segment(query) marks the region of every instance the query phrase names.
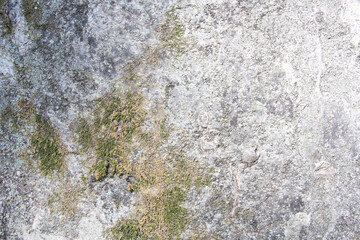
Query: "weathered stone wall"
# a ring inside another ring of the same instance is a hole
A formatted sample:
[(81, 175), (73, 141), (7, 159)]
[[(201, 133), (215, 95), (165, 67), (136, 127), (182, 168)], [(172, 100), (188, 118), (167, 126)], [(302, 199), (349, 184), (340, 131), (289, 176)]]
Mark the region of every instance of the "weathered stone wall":
[[(188, 239), (301, 239), (358, 239), (360, 235), (360, 171), (359, 167), (360, 105), (360, 0), (292, 0), (230, 0), (226, 1), (198, 0), (179, 1), (91, 0), (63, 1), (1, 0), (0, 108), (1, 112), (0, 153), (0, 230), (4, 239), (102, 239), (107, 237), (105, 230), (134, 215), (146, 195), (141, 191), (129, 191), (129, 185), (141, 182), (135, 172), (111, 175), (111, 164), (107, 167), (106, 178), (96, 182), (94, 163), (99, 163), (98, 143), (94, 140), (92, 150), (84, 151), (79, 142), (78, 120), (80, 116), (90, 123), (96, 120), (97, 99), (113, 95), (115, 90), (122, 96), (130, 91), (142, 96), (142, 109), (147, 117), (138, 129), (156, 135), (145, 151), (137, 137), (127, 146), (133, 150), (127, 155), (131, 164), (152, 151), (161, 159), (171, 156), (170, 151), (196, 161), (207, 182), (184, 187), (186, 201), (178, 202), (188, 213), (186, 226), (178, 237)], [(41, 159), (35, 159), (42, 148), (35, 141), (41, 126), (34, 116), (41, 116), (47, 127), (53, 146), (58, 146), (57, 155), (63, 158), (62, 170), (46, 175), (41, 170)], [(171, 226), (167, 225), (157, 238), (169, 237)], [(156, 192), (160, 185), (142, 185)], [(92, 134), (109, 132), (97, 129)]]

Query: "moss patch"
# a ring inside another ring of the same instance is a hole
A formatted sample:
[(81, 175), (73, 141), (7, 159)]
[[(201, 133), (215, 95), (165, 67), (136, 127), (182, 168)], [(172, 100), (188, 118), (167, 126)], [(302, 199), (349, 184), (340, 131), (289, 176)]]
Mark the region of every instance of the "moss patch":
[(185, 28), (183, 24), (181, 22), (176, 12), (177, 8), (173, 7), (166, 13), (166, 17), (163, 22), (160, 28), (160, 31), (161, 35), (160, 39), (162, 42), (163, 47), (170, 52), (170, 54), (176, 57), (180, 56), (182, 54), (186, 51), (186, 39), (184, 38)]
[(91, 173), (96, 181), (100, 181), (115, 174), (131, 176), (136, 180), (128, 186), (128, 190), (137, 194), (138, 198), (132, 218), (118, 221), (114, 226), (106, 231), (107, 238), (112, 239), (177, 239), (185, 229), (188, 219), (188, 210), (182, 206), (186, 200), (186, 193), (194, 186), (202, 186), (205, 181), (196, 161), (189, 159), (173, 150), (163, 147), (169, 135), (169, 128), (166, 117), (159, 115), (151, 115), (144, 110), (142, 97), (138, 94), (129, 92), (124, 94), (114, 92), (108, 96), (97, 100), (97, 105), (93, 113), (93, 122), (86, 122), (85, 118), (79, 121), (77, 132), (79, 136), (78, 141), (84, 150), (95, 155), (96, 159), (91, 168)]
[(51, 125), (49, 121), (40, 115), (36, 113), (35, 119), (36, 125), (36, 129), (31, 138), (31, 145), (33, 149), (33, 157), (38, 160), (39, 164), (39, 168), (42, 174), (46, 176), (55, 172), (59, 172), (64, 164), (64, 156), (61, 144), (60, 143), (59, 137)]
[(122, 223), (118, 222), (115, 224), (119, 226), (107, 230), (106, 235), (111, 239), (131, 240), (135, 239), (138, 240), (146, 240), (147, 238), (146, 236), (141, 234), (141, 231), (139, 225), (136, 221), (132, 220), (126, 220)]
[[(33, 128), (30, 132), (30, 145), (31, 157), (38, 162), (41, 173), (46, 176), (54, 172), (59, 172), (64, 164), (64, 151), (59, 137), (54, 128), (51, 124), (48, 119), (39, 114), (37, 115), (35, 106), (27, 99), (19, 99), (15, 105), (9, 106), (3, 109), (1, 113), (1, 118), (2, 126), (9, 131), (11, 135), (19, 131)], [(22, 155), (27, 159), (27, 152)], [(25, 131), (22, 133), (28, 134), (29, 132)], [(29, 162), (30, 166), (31, 162)]]
[[(202, 172), (200, 171), (196, 162), (179, 155), (170, 154), (171, 159), (162, 159), (159, 154), (158, 158), (149, 159), (148, 164), (141, 165), (136, 165), (134, 177), (139, 181), (135, 190), (139, 197), (136, 207), (135, 215), (131, 220), (133, 225), (136, 225), (136, 233), (140, 236), (144, 236), (144, 239), (179, 239), (186, 227), (189, 219), (188, 211), (183, 205), (187, 199), (187, 192), (194, 186), (197, 176), (204, 176)], [(112, 233), (107, 237), (110, 239), (128, 239), (123, 237), (127, 234), (124, 230), (125, 226), (129, 223), (127, 219), (116, 223), (112, 228), (108, 229), (108, 233)], [(182, 164), (175, 163), (182, 159)]]
[(144, 69), (149, 69), (149, 67), (158, 67), (160, 62), (165, 56), (178, 58), (189, 49), (189, 39), (185, 38), (185, 26), (181, 21), (177, 13), (178, 7), (173, 7), (168, 11), (166, 12), (165, 17), (162, 21), (161, 25), (156, 29), (156, 35), (159, 40), (159, 44), (153, 46), (147, 47), (142, 56), (138, 57), (132, 59), (123, 66), (121, 74), (129, 83), (140, 81), (144, 82), (148, 80), (140, 76), (144, 73)]
[(51, 210), (51, 213), (57, 212), (62, 214), (62, 216), (66, 219), (70, 219), (74, 218), (78, 210), (78, 203), (84, 191), (85, 190), (80, 187), (71, 183), (70, 181), (66, 180), (65, 181), (61, 183), (59, 190), (54, 195), (50, 197), (48, 201), (48, 205)]
[(165, 192), (164, 197), (164, 216), (165, 222), (168, 227), (168, 231), (170, 236), (179, 236), (185, 228), (187, 221), (187, 209), (180, 205), (186, 200), (186, 193), (183, 189), (176, 187), (172, 189)]
[(78, 135), (78, 143), (82, 148), (85, 151), (92, 147), (93, 143), (93, 134), (91, 131), (90, 125), (87, 122), (84, 118), (80, 118), (77, 125), (76, 132)]
[[(142, 236), (138, 239), (177, 239), (185, 229), (188, 221), (188, 212), (186, 208), (182, 206), (187, 199), (186, 194), (199, 180), (199, 186), (202, 186), (206, 179), (197, 162), (163, 147), (164, 140), (163, 136), (163, 131), (168, 132), (163, 118), (158, 121), (154, 121), (155, 127), (153, 132), (146, 133), (147, 138), (143, 139), (144, 133), (138, 130), (135, 135), (137, 151), (141, 150), (143, 157), (134, 162), (127, 162), (120, 165), (128, 169), (128, 173), (136, 179), (136, 183), (129, 185), (128, 190), (136, 192), (139, 198), (136, 204), (136, 210), (132, 219), (131, 217), (132, 228), (127, 227), (129, 219), (117, 222), (114, 226), (107, 231), (109, 239), (128, 239), (127, 236)], [(135, 146), (130, 146), (129, 156), (132, 152), (131, 147), (135, 148)]]
[(12, 34), (13, 32), (13, 25), (9, 15), (10, 11), (10, 1), (8, 0), (0, 0), (0, 17), (2, 26), (4, 29), (6, 34)]
[[(106, 230), (105, 236), (109, 239), (179, 239), (186, 228), (189, 218), (188, 210), (183, 206), (187, 199), (187, 193), (194, 187), (201, 187), (208, 182), (206, 175), (199, 167), (198, 162), (183, 155), (178, 150), (166, 148), (166, 143), (170, 135), (170, 128), (167, 117), (163, 114), (162, 109), (153, 109), (147, 113), (142, 97), (137, 92), (137, 87), (132, 85), (132, 91), (125, 94), (115, 91), (104, 98), (98, 99), (93, 115), (93, 121), (87, 122), (93, 135), (94, 145), (86, 150), (95, 155), (96, 159), (91, 168), (91, 173), (95, 180), (100, 181), (115, 174), (134, 177), (135, 181), (128, 185), (128, 190), (136, 194), (136, 201), (134, 211), (129, 219), (121, 219), (112, 227)], [(184, 37), (185, 29), (176, 13), (176, 8), (172, 8), (167, 14), (159, 30), (161, 44), (148, 50), (142, 58), (134, 59), (124, 66), (124, 80), (131, 85), (138, 80), (147, 81), (141, 78), (141, 71), (153, 67), (153, 63), (158, 61), (160, 56), (167, 54), (177, 57), (186, 52), (186, 41)]]
[(168, 140), (169, 134), (169, 130), (167, 126), (167, 119), (168, 121), (167, 117), (164, 117), (160, 122), (160, 135), (161, 139), (166, 140)]
[(11, 106), (8, 106), (4, 108), (1, 113), (1, 120), (4, 126), (7, 125), (9, 126), (10, 130), (15, 131), (18, 129), (18, 123), (19, 119), (16, 112)]
[(35, 109), (33, 105), (30, 101), (24, 99), (20, 99), (15, 105), (5, 107), (2, 111), (0, 116), (3, 127), (4, 126), (11, 132), (13, 133), (19, 131), (28, 121), (33, 115), (35, 113)]
[(137, 135), (139, 126), (143, 123), (145, 115), (140, 106), (142, 100), (140, 96), (129, 92), (123, 96), (112, 94), (106, 97), (97, 100), (97, 105), (94, 111), (94, 121), (89, 123), (84, 119), (79, 119), (78, 127), (76, 131), (78, 135), (78, 142), (84, 151), (91, 151), (95, 153), (96, 161), (91, 167), (91, 171), (97, 181), (101, 181), (107, 176), (127, 174), (131, 173), (131, 169), (129, 166), (129, 156), (134, 135)]
[(38, 1), (32, 0), (22, 0), (21, 3), (21, 4), (23, 11), (24, 16), (26, 20), (30, 27), (32, 27), (36, 29), (41, 29), (42, 27), (41, 22), (40, 24), (42, 17), (42, 7), (39, 3)]

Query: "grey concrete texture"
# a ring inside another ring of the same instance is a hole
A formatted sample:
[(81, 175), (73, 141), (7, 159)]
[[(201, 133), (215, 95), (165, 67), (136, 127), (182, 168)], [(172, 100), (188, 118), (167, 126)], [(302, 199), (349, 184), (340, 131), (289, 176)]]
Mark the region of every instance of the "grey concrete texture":
[[(212, 171), (210, 185), (189, 191), (185, 207), (195, 214), (181, 237), (190, 240), (191, 232), (200, 229), (206, 239), (360, 239), (360, 233), (360, 36), (360, 0), (189, 0), (177, 1), (155, 0), (112, 0), (40, 1), (43, 17), (41, 21), (48, 24), (45, 31), (33, 29), (26, 21), (19, 0), (9, 0), (9, 15), (14, 27), (13, 35), (2, 34), (0, 41), (0, 110), (22, 98), (30, 99), (37, 108), (48, 117), (59, 133), (69, 153), (66, 158), (70, 171), (70, 187), (81, 181), (81, 175), (88, 170), (81, 164), (85, 157), (78, 154), (79, 146), (74, 142), (73, 123), (78, 116), (88, 117), (94, 106), (94, 100), (109, 93), (114, 86), (123, 89), (136, 85), (144, 96), (148, 109), (163, 108), (172, 130), (167, 145), (184, 149), (187, 156), (198, 160), (203, 167)], [(11, 135), (2, 125), (0, 135), (0, 204), (0, 229), (7, 239), (104, 239), (103, 231), (118, 220), (131, 214), (136, 195), (126, 190), (126, 179), (118, 177), (108, 178), (101, 182), (89, 182), (90, 190), (81, 198), (75, 218), (67, 220), (57, 213), (53, 213), (49, 201), (59, 187), (55, 179), (42, 177), (36, 170), (28, 170), (25, 159), (18, 154), (30, 143), (24, 130)], [(124, 77), (124, 66), (147, 55), (147, 50), (157, 47), (160, 41), (158, 30), (169, 9), (174, 6), (185, 31), (186, 50), (182, 55), (162, 57), (156, 65), (140, 64), (137, 70), (138, 81), (130, 84)]]

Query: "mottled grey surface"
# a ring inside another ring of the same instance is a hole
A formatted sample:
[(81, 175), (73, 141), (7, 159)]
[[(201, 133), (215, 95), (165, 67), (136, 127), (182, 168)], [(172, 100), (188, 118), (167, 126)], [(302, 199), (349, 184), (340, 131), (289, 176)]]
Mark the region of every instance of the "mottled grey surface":
[[(109, 0), (43, 1), (43, 22), (49, 23), (47, 31), (33, 30), (27, 26), (18, 0), (12, 0), (10, 15), (14, 23), (14, 35), (1, 37), (0, 80), (0, 104), (1, 110), (21, 98), (33, 99), (34, 104), (46, 114), (57, 128), (70, 154), (67, 158), (74, 181), (79, 180), (83, 166), (72, 136), (71, 124), (79, 115), (87, 116), (93, 107), (93, 100), (107, 93), (114, 85), (123, 88), (126, 83), (121, 74), (122, 65), (145, 54), (146, 50), (160, 43), (156, 31), (170, 6), (180, 6), (177, 12), (186, 29), (185, 35), (188, 39), (188, 50), (182, 56), (163, 58), (156, 67), (142, 67), (138, 72), (146, 81), (138, 83), (149, 106), (162, 106), (172, 127), (168, 145), (186, 148), (186, 154), (199, 160), (201, 165), (213, 170), (211, 186), (191, 191), (185, 207), (197, 213), (186, 231), (201, 229), (220, 239), (360, 239), (360, 171), (359, 167), (360, 105), (360, 2), (356, 0), (216, 0), (171, 1)], [(120, 218), (128, 215), (134, 200), (134, 195), (126, 190), (126, 179), (114, 177), (99, 183), (91, 183), (91, 192), (79, 202), (79, 213), (70, 221), (63, 220), (60, 215), (50, 215), (48, 197), (56, 187), (50, 179), (41, 177), (38, 173), (26, 171), (24, 160), (16, 155), (26, 144), (26, 138), (19, 133), (12, 135), (2, 129), (0, 161), (1, 203), (6, 204), (0, 211), (6, 218), (9, 239), (102, 239), (102, 231)]]

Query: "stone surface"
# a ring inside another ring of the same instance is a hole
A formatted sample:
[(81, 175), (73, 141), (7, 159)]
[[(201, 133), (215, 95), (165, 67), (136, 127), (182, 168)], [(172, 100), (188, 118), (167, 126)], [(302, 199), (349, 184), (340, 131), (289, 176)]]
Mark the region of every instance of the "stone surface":
[[(135, 84), (141, 90), (149, 109), (163, 108), (172, 130), (167, 145), (174, 147), (181, 147), (189, 157), (198, 159), (202, 167), (212, 170), (210, 186), (190, 191), (185, 206), (192, 212), (197, 212), (182, 237), (190, 238), (192, 232), (199, 229), (210, 239), (358, 239), (360, 235), (360, 165), (359, 161), (360, 115), (360, 2), (356, 0), (267, 0), (186, 0), (182, 1), (112, 0), (40, 1), (45, 30), (34, 29), (24, 18), (20, 0), (10, 0), (10, 16), (14, 29), (14, 34), (1, 36), (0, 79), (0, 109), (13, 105), (21, 98), (29, 99), (54, 124), (69, 153), (66, 159), (74, 186), (86, 170), (74, 140), (73, 123), (78, 116), (88, 117), (94, 106), (94, 100), (109, 93), (114, 86), (125, 90)], [(0, 173), (1, 202), (0, 229), (4, 239), (104, 239), (103, 231), (121, 218), (129, 215), (136, 197), (126, 189), (127, 183), (124, 177), (113, 177), (100, 182), (87, 182), (89, 188), (80, 199), (76, 216), (69, 221), (58, 213), (51, 214), (52, 207), (48, 202), (60, 188), (54, 179), (44, 178), (35, 170), (28, 170), (25, 159), (19, 155), (29, 142), (25, 129), (12, 135), (2, 122), (1, 132)], [(154, 65), (141, 65), (138, 69), (139, 80), (134, 84), (124, 78), (124, 65), (148, 55), (146, 51), (160, 45), (159, 26), (172, 6), (177, 6), (176, 12), (185, 28), (188, 49), (183, 55), (163, 57)]]

